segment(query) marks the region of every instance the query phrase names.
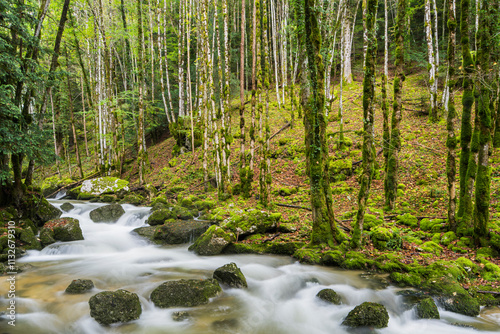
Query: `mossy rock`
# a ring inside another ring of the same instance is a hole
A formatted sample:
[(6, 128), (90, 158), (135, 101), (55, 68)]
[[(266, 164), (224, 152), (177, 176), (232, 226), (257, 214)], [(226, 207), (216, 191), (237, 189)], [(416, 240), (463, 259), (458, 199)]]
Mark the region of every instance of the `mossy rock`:
[(207, 211), (213, 209), (216, 205), (216, 201), (210, 200), (198, 200), (193, 203), (194, 208), (195, 208), (199, 211)]
[(418, 226), (418, 219), (414, 216), (408, 213), (405, 213), (407, 214), (397, 216), (397, 222), (400, 224), (411, 227), (412, 228), (417, 228)]
[(437, 256), (440, 256), (443, 250), (443, 249), (440, 245), (433, 241), (430, 241), (426, 242), (422, 245), (419, 247), (424, 251), (430, 253)]
[(196, 240), (189, 248), (189, 250), (193, 251), (199, 255), (215, 255), (219, 254), (232, 242), (236, 241), (236, 237), (232, 232), (226, 231), (222, 228), (213, 224), (209, 229), (198, 238)]
[(312, 264), (320, 264), (321, 262), (321, 255), (322, 255), (319, 249), (314, 248), (310, 248), (304, 247), (305, 248), (298, 249), (293, 255), (293, 257), (298, 259), (301, 263)]
[(81, 186), (79, 186), (68, 190), (67, 195), (69, 198), (74, 199), (78, 199), (79, 196), (81, 192)]
[(85, 279), (77, 279), (72, 281), (68, 287), (66, 288), (65, 292), (69, 294), (82, 294), (90, 291), (95, 288), (94, 287), (94, 283), (91, 281), (93, 280)]
[(449, 232), (444, 233), (440, 240), (441, 244), (448, 246), (453, 242), (457, 240), (459, 240), (453, 231), (449, 231)]
[(457, 283), (453, 283), (445, 280), (438, 281), (430, 287), (431, 292), (436, 296), (438, 302), (445, 310), (469, 316), (476, 317), (480, 311), (480, 306), (477, 300), (473, 297)]
[(108, 325), (120, 322), (126, 322), (138, 319), (142, 312), (141, 306), (138, 295), (125, 290), (119, 290), (115, 291), (103, 291), (91, 297), (89, 301), (90, 311), (90, 316), (102, 325)]
[(365, 255), (361, 253), (353, 251), (350, 251), (346, 253), (346, 254), (344, 262), (342, 263), (342, 267), (346, 269), (355, 270), (362, 270), (367, 268), (370, 267), (373, 261), (368, 259), (367, 259)]
[(281, 218), (281, 213), (270, 213), (263, 211), (253, 209), (249, 209), (244, 211), (230, 211), (230, 217), (223, 221), (220, 226), (237, 234), (243, 237), (253, 234), (260, 234), (268, 232), (275, 231), (279, 221)]
[(107, 194), (116, 193), (122, 191), (129, 192), (128, 181), (113, 177), (101, 177), (98, 178), (87, 180), (83, 182), (80, 190), (81, 194), (85, 194), (97, 196), (103, 194)]
[(154, 240), (154, 237), (155, 231), (157, 227), (155, 226), (146, 226), (144, 227), (140, 227), (133, 230), (131, 231), (134, 233), (142, 237), (146, 238), (150, 240)]
[(322, 264), (330, 266), (335, 266), (340, 267), (343, 263), (345, 258), (343, 252), (339, 250), (328, 250), (322, 254), (321, 260)]
[(173, 214), (171, 210), (169, 209), (158, 209), (160, 210), (153, 211), (153, 212), (148, 218), (146, 222), (147, 223), (152, 226), (160, 225), (164, 223), (167, 219), (171, 219), (173, 218)]
[(187, 280), (181, 279), (182, 280), (168, 281), (163, 283), (152, 291), (150, 298), (156, 307), (162, 308), (177, 307), (192, 307), (209, 303), (209, 299), (215, 297), (223, 292), (216, 279), (206, 279), (202, 280), (196, 279), (191, 279)]
[(433, 299), (431, 298), (426, 298), (422, 300), (416, 305), (416, 314), (419, 319), (440, 319), (440, 317), (438, 309)]
[(373, 214), (365, 213), (364, 218), (364, 222), (363, 226), (364, 230), (369, 231), (376, 227), (383, 225), (384, 221), (380, 218)]
[(316, 297), (327, 303), (338, 305), (342, 304), (341, 297), (332, 289), (323, 289), (317, 293)]
[[(14, 254), (16, 258), (20, 257), (24, 255), (26, 250), (38, 250), (42, 249), (41, 243), (36, 237), (31, 228), (25, 228), (15, 227), (13, 228), (0, 228), (0, 262), (5, 261), (9, 258), (7, 254), (11, 254), (9, 246), (13, 244), (8, 240), (14, 240), (15, 243)], [(9, 239), (9, 235), (13, 235), (14, 239)]]
[(43, 245), (46, 246), (53, 243), (57, 241), (69, 241), (84, 240), (81, 228), (77, 219), (73, 218), (58, 218), (60, 219), (55, 219), (48, 222), (44, 225), (40, 232), (40, 239)]
[(171, 205), (168, 200), (166, 196), (163, 194), (161, 194), (151, 199), (151, 201), (150, 205), (153, 207), (157, 204), (162, 204), (166, 207), (170, 207)]
[(153, 239), (156, 243), (157, 242), (164, 244), (181, 244), (191, 242), (202, 235), (210, 227), (211, 223), (206, 221), (165, 221), (164, 225), (157, 226), (154, 232)]
[(113, 223), (117, 221), (125, 212), (121, 205), (117, 204), (113, 204), (109, 205), (106, 205), (95, 209), (90, 212), (90, 217), (93, 222), (98, 223)]
[(355, 328), (360, 327), (364, 327), (383, 328), (388, 326), (389, 316), (385, 306), (377, 303), (365, 302), (360, 305), (356, 306), (353, 310), (352, 309), (344, 320), (343, 319), (342, 325)]
[(100, 202), (107, 203), (113, 203), (117, 201), (117, 200), (116, 196), (109, 194), (104, 194), (100, 196)]
[(417, 287), (421, 285), (422, 281), (422, 277), (417, 273), (411, 272), (405, 273), (395, 272), (391, 272), (390, 277), (391, 280), (399, 286), (404, 287)]
[(47, 221), (58, 218), (62, 215), (62, 211), (50, 204), (45, 198), (41, 198), (38, 204), (35, 214), (34, 218), (35, 224), (36, 222), (38, 226), (43, 226)]
[(386, 228), (381, 227), (377, 227), (371, 231), (371, 239), (373, 243), (374, 247), (380, 250), (384, 250), (387, 249), (387, 244), (389, 240), (391, 240), (392, 236), (392, 232)]
[(280, 223), (278, 227), (277, 228), (277, 232), (284, 233), (293, 233), (297, 231), (297, 227), (295, 225), (288, 223)]
[(228, 286), (232, 288), (247, 288), (247, 282), (245, 277), (241, 271), (235, 263), (230, 263), (218, 268), (214, 271), (213, 278), (217, 280), (220, 284)]
[(141, 195), (137, 194), (127, 194), (118, 202), (121, 204), (130, 204), (138, 206), (143, 204), (146, 203), (146, 199)]
[(421, 220), (420, 225), (421, 230), (436, 233), (440, 232), (443, 228), (443, 226), (444, 220), (440, 219), (435, 219), (431, 220), (427, 218), (425, 218)]
[(41, 186), (41, 191), (43, 196), (46, 197), (50, 195), (53, 195), (59, 189), (62, 187), (69, 185), (75, 182), (75, 181), (69, 178), (65, 178), (61, 179), (56, 175), (55, 175), (44, 180)]
[(330, 160), (328, 167), (333, 181), (342, 181), (348, 179), (346, 178), (352, 175), (352, 160), (350, 159), (340, 159), (338, 160)]
[(74, 205), (68, 202), (66, 202), (62, 204), (60, 208), (62, 210), (65, 212), (69, 212), (74, 209)]

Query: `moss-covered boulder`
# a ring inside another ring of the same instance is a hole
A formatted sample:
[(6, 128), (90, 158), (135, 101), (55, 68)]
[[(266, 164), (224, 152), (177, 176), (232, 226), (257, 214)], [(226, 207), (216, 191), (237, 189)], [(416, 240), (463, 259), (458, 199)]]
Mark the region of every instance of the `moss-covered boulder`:
[(260, 234), (268, 232), (275, 231), (281, 217), (281, 213), (271, 213), (254, 209), (249, 209), (245, 210), (235, 210), (230, 212), (230, 216), (221, 223), (220, 226), (242, 237), (245, 237), (252, 234)]
[[(5, 261), (12, 259), (12, 255), (18, 258), (26, 254), (26, 250), (31, 249), (40, 250), (42, 247), (40, 241), (36, 237), (33, 232), (32, 228), (21, 228), (16, 225), (9, 225), (10, 228), (0, 228), (0, 262)], [(12, 239), (15, 242), (12, 245)], [(11, 248), (14, 244), (15, 248)], [(14, 254), (11, 252), (14, 251)]]
[(37, 204), (36, 210), (35, 212), (34, 219), (35, 223), (39, 226), (43, 226), (47, 221), (58, 218), (62, 215), (62, 211), (50, 204), (45, 198), (41, 198)]
[(221, 284), (226, 285), (233, 288), (246, 288), (247, 286), (246, 278), (238, 267), (235, 263), (230, 263), (218, 268), (214, 271), (213, 278), (217, 280)]
[(379, 226), (383, 225), (384, 222), (382, 218), (380, 218), (373, 214), (366, 213), (364, 217), (364, 224), (363, 226), (364, 230), (369, 231)]
[(356, 306), (354, 309), (350, 311), (346, 318), (343, 320), (342, 325), (350, 327), (366, 327), (383, 328), (388, 326), (389, 317), (388, 313), (386, 309), (383, 305), (376, 303), (369, 302), (365, 302), (360, 305)]
[(407, 214), (397, 216), (397, 222), (400, 224), (408, 226), (412, 228), (414, 228), (418, 227), (418, 219), (414, 216), (408, 213), (405, 213)]
[(387, 249), (387, 244), (390, 240), (392, 236), (392, 233), (389, 229), (381, 227), (377, 227), (371, 231), (371, 239), (373, 243), (374, 247), (380, 250), (384, 250)]
[(352, 175), (352, 160), (350, 159), (345, 159), (333, 160), (333, 159), (329, 161), (329, 171), (331, 172), (331, 176), (333, 181), (342, 181), (347, 179), (347, 177)]
[(147, 201), (145, 197), (139, 194), (127, 194), (118, 202), (121, 204), (130, 204), (138, 206), (143, 204)]
[(62, 204), (60, 208), (65, 212), (68, 212), (74, 209), (74, 205), (68, 202), (66, 202)]
[(236, 237), (232, 232), (228, 232), (219, 226), (213, 225), (194, 242), (188, 249), (200, 255), (217, 255), (221, 253), (230, 243), (236, 241)]
[(86, 279), (77, 279), (72, 281), (66, 289), (65, 292), (69, 294), (82, 294), (90, 291), (94, 288), (94, 284), (92, 280)]
[(327, 303), (338, 305), (342, 304), (341, 297), (332, 289), (323, 289), (317, 293), (316, 297)]
[(153, 212), (148, 218), (146, 222), (150, 225), (153, 226), (160, 225), (164, 223), (167, 219), (172, 219), (173, 217), (172, 212), (170, 209), (166, 208), (167, 209), (161, 209), (154, 211)]
[(132, 229), (132, 233), (134, 233), (140, 236), (148, 239), (153, 241), (154, 233), (155, 235), (156, 226), (147, 226), (143, 227), (140, 227), (133, 230)]
[(42, 195), (45, 197), (52, 195), (57, 192), (57, 190), (63, 187), (71, 184), (75, 182), (72, 179), (68, 178), (61, 179), (56, 175), (45, 179), (44, 180), (41, 186)]
[(209, 303), (210, 298), (216, 297), (223, 291), (215, 279), (207, 279), (203, 280), (193, 279), (188, 280), (180, 279), (182, 280), (168, 281), (163, 283), (151, 292), (150, 300), (158, 307), (162, 308), (177, 307), (191, 307)]
[(113, 204), (109, 205), (106, 205), (93, 210), (90, 213), (90, 217), (93, 222), (98, 223), (103, 223), (116, 222), (125, 212), (121, 205), (117, 204)]
[(103, 194), (118, 193), (116, 192), (124, 191), (129, 192), (128, 181), (113, 177), (102, 177), (93, 179), (84, 181), (80, 189), (80, 194), (86, 194), (96, 196)]
[(89, 301), (90, 311), (90, 316), (102, 325), (108, 325), (119, 322), (128, 322), (139, 318), (142, 312), (141, 306), (138, 295), (125, 290), (119, 290), (115, 291), (103, 291), (91, 297)]
[(415, 308), (417, 317), (421, 319), (440, 319), (440, 317), (438, 309), (433, 299), (431, 298), (425, 298), (418, 303)]
[(167, 221), (162, 225), (158, 226), (155, 230), (153, 237), (154, 241), (167, 244), (179, 244), (191, 242), (202, 235), (210, 226), (210, 222), (204, 221), (196, 221)]
[(421, 230), (435, 233), (439, 232), (443, 229), (444, 225), (444, 220), (442, 219), (433, 219), (433, 220), (426, 218), (425, 218), (421, 220), (420, 225)]
[(74, 218), (58, 218), (60, 219), (55, 219), (48, 222), (43, 226), (40, 232), (40, 239), (43, 245), (46, 246), (53, 243), (57, 241), (69, 241), (84, 240), (83, 235), (78, 220)]
[(443, 249), (440, 245), (433, 241), (427, 241), (429, 242), (425, 242), (422, 246), (421, 244), (420, 249), (424, 251), (432, 254), (438, 256), (442, 254), (440, 253), (444, 250)]

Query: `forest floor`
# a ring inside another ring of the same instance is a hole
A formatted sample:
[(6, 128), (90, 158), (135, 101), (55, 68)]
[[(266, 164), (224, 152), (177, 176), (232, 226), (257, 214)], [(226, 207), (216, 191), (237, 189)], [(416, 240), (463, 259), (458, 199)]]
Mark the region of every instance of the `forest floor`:
[[(449, 245), (441, 245), (442, 251), (434, 253), (431, 257), (421, 249), (421, 242), (415, 242), (419, 237), (422, 242), (439, 241), (445, 232), (423, 233), (419, 226), (410, 228), (400, 223), (396, 218), (399, 214), (410, 214), (420, 219), (446, 219), (447, 211), (446, 146), (446, 115), (441, 112), (441, 121), (431, 124), (421, 102), (428, 101), (425, 74), (408, 75), (404, 83), (403, 96), (404, 113), (401, 125), (402, 145), (400, 153), (399, 188), (395, 211), (384, 213), (384, 154), (377, 155), (377, 172), (371, 187), (367, 212), (384, 221), (383, 226), (401, 236), (402, 243), (394, 249), (403, 263), (428, 265), (438, 260), (453, 261), (461, 256), (476, 261), (476, 250), (472, 248), (458, 252), (451, 249), (461, 240), (455, 240)], [(294, 125), (278, 133), (271, 142), (271, 170), (272, 180), (269, 211), (282, 213), (281, 222), (293, 225), (296, 229), (294, 233), (264, 235), (252, 239), (252, 244), (273, 238), (274, 243), (308, 242), (310, 238), (311, 220), (308, 177), (305, 172), (305, 161), (304, 126), (296, 111)], [(327, 131), (331, 162), (337, 171), (332, 174), (333, 210), (338, 224), (349, 230), (357, 208), (358, 176), (361, 171), (362, 123), (362, 86), (359, 80), (345, 86), (343, 94), (343, 111), (344, 130), (348, 145), (341, 149), (337, 148), (339, 125), (339, 99), (335, 100), (330, 111)], [(175, 142), (174, 138), (170, 138), (148, 148), (150, 167), (145, 180), (160, 189), (168, 189), (175, 186), (181, 186), (185, 189), (183, 194), (193, 194), (217, 201), (217, 191), (211, 187), (207, 192), (203, 179), (201, 147), (197, 148), (194, 156), (190, 151), (175, 157), (171, 153)], [(270, 131), (273, 135), (291, 121), (291, 103), (289, 97), (279, 107), (276, 98), (276, 92), (272, 90), (270, 100)], [(500, 219), (499, 207), (500, 191), (500, 154), (496, 149), (491, 156), (492, 175), (490, 217), (493, 222)], [(238, 100), (234, 100), (232, 106), (232, 132), (235, 138), (231, 148), (232, 174), (232, 184), (237, 184), (239, 180), (237, 162), (240, 153)], [(264, 209), (257, 199), (259, 169), (254, 169), (253, 195), (247, 201), (236, 195), (216, 205), (225, 208), (253, 208)], [(376, 152), (380, 152), (383, 146), (380, 82), (377, 82), (376, 92), (375, 135)], [(365, 243), (359, 252), (371, 257), (382, 255), (384, 251), (377, 250), (370, 240), (370, 232), (364, 234)], [(484, 280), (478, 276), (476, 280), (464, 280), (461, 285), (468, 289), (471, 285), (488, 285), (499, 292), (500, 280)], [(121, 177), (133, 183), (138, 183), (137, 167), (135, 161), (126, 167)], [(458, 90), (455, 96), (458, 116), (455, 126), (458, 137), (460, 132), (461, 98), (462, 91)], [(485, 259), (500, 267), (500, 259), (493, 253)], [(250, 124), (250, 103), (246, 103), (246, 125)], [(44, 169), (42, 175), (50, 175), (55, 172), (53, 167)], [(392, 106), (392, 84), (388, 88), (388, 102)], [(87, 158), (86, 170), (90, 172), (94, 167)], [(255, 165), (259, 166), (260, 157), (257, 149)], [(277, 204), (291, 205), (296, 207), (282, 207)], [(248, 150), (249, 141), (247, 136), (246, 146)], [(477, 261), (479, 266), (484, 266), (481, 261)], [(337, 85), (334, 96), (338, 96)]]

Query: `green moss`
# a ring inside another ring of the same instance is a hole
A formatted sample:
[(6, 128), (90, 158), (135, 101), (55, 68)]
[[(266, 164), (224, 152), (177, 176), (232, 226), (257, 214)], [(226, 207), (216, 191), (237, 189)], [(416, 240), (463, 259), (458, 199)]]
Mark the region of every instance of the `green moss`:
[(367, 213), (365, 213), (364, 218), (364, 230), (369, 231), (374, 228), (383, 224), (383, 219), (380, 218), (375, 215)]
[(386, 309), (383, 305), (376, 303), (369, 302), (365, 302), (360, 305), (356, 306), (353, 310), (352, 309), (344, 320), (343, 319), (342, 325), (350, 327), (364, 327), (379, 328), (383, 328), (388, 326), (389, 317), (388, 313)]
[(316, 297), (317, 297), (323, 301), (328, 303), (330, 304), (339, 305), (343, 302), (341, 302), (341, 298), (334, 290), (330, 289), (323, 289), (317, 293)]
[(427, 218), (425, 218), (421, 220), (420, 224), (420, 228), (424, 231), (430, 231), (435, 232), (433, 233), (439, 232), (443, 229), (444, 225), (443, 227), (444, 220), (440, 219), (435, 219), (431, 220)]
[(445, 245), (446, 246), (450, 245), (450, 244), (458, 239), (453, 231), (445, 232), (441, 239), (441, 244)]
[(320, 264), (321, 262), (321, 254), (320, 249), (316, 248), (303, 248), (296, 250), (295, 253), (294, 252), (293, 257), (298, 259), (301, 263), (314, 264)]
[(321, 261), (324, 265), (333, 266), (338, 266), (338, 267), (342, 266), (342, 265), (344, 261), (344, 254), (342, 251), (338, 250), (328, 250), (322, 254)]
[(241, 236), (245, 236), (257, 233), (264, 233), (275, 230), (279, 221), (281, 218), (281, 213), (269, 213), (269, 212), (252, 209), (248, 209), (244, 211), (232, 210), (228, 212), (230, 217), (223, 221), (220, 226), (224, 228), (240, 235)]
[(400, 286), (404, 287), (406, 286), (417, 287), (421, 285), (422, 281), (422, 277), (417, 273), (412, 272), (404, 273), (396, 272), (392, 272), (390, 275), (390, 279), (395, 283)]
[(433, 254), (437, 256), (440, 256), (442, 251), (443, 251), (443, 248), (433, 241), (427, 241), (429, 242), (425, 242), (420, 248), (425, 251)]
[(433, 299), (431, 298), (425, 298), (417, 304), (416, 309), (417, 317), (421, 319), (440, 319), (440, 317), (438, 309)]
[(386, 228), (381, 227), (377, 227), (371, 231), (371, 239), (373, 243), (374, 247), (380, 250), (385, 250), (387, 247), (387, 242), (391, 239), (392, 235), (392, 231), (391, 231)]
[(408, 213), (405, 213), (407, 214), (397, 216), (397, 222), (404, 225), (414, 228), (418, 227), (418, 219), (414, 216)]
[(342, 267), (346, 269), (355, 270), (362, 270), (367, 268), (370, 267), (373, 262), (372, 260), (367, 259), (365, 255), (361, 253), (353, 251), (350, 251), (346, 253), (344, 262), (342, 263)]

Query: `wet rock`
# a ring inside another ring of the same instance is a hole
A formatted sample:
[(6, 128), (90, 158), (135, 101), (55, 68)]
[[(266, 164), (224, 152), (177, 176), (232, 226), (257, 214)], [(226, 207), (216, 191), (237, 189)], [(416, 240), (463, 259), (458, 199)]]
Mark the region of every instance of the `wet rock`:
[(47, 222), (50, 220), (58, 218), (62, 215), (62, 211), (50, 204), (45, 198), (41, 198), (36, 211), (34, 219), (38, 226), (42, 226)]
[(189, 319), (190, 315), (189, 312), (185, 311), (176, 311), (178, 312), (173, 312), (172, 317), (173, 320), (176, 321), (183, 321)]
[(76, 279), (71, 282), (70, 285), (66, 288), (65, 292), (69, 294), (82, 294), (87, 292), (93, 289), (94, 285), (92, 281), (87, 279)]
[(334, 290), (330, 289), (323, 289), (315, 296), (317, 297), (323, 301), (332, 304), (339, 305), (343, 302), (341, 302), (341, 298)]
[(40, 232), (40, 240), (44, 246), (51, 244), (57, 241), (69, 241), (84, 240), (83, 235), (78, 220), (73, 218), (58, 218), (60, 219), (55, 219), (48, 222), (44, 225)]
[(142, 310), (138, 295), (125, 290), (118, 290), (116, 291), (107, 291), (101, 292), (91, 297), (89, 301), (90, 310), (90, 314), (96, 321), (102, 325), (108, 325), (119, 322), (126, 322), (137, 319), (141, 316)]
[(440, 317), (438, 309), (433, 299), (431, 298), (426, 298), (422, 300), (416, 305), (416, 313), (418, 318), (423, 319), (440, 319)]
[(196, 221), (167, 221), (162, 225), (157, 227), (154, 233), (153, 237), (155, 242), (170, 244), (177, 244), (188, 243), (202, 235), (210, 226), (210, 222)]
[(212, 328), (218, 332), (222, 332), (233, 333), (237, 332), (237, 330), (239, 326), (239, 322), (237, 319), (231, 318), (233, 319), (227, 319), (214, 321), (211, 326)]
[(65, 212), (68, 212), (74, 209), (74, 205), (68, 202), (66, 202), (62, 204), (60, 208)]
[(172, 218), (172, 213), (170, 209), (166, 208), (164, 209), (160, 209), (155, 211), (148, 217), (147, 222), (149, 225), (154, 226), (163, 224), (166, 220)]
[(389, 317), (388, 313), (386, 309), (383, 305), (376, 303), (369, 302), (365, 302), (352, 309), (342, 323), (342, 325), (350, 327), (366, 327), (383, 328), (388, 326)]
[(117, 204), (113, 204), (109, 205), (103, 206), (93, 210), (90, 213), (90, 217), (92, 221), (96, 223), (109, 222), (116, 222), (125, 212), (121, 205)]
[(146, 200), (143, 196), (135, 194), (127, 194), (121, 199), (119, 203), (124, 204), (130, 204), (138, 206), (143, 204)]
[(155, 235), (156, 226), (147, 226), (143, 227), (140, 227), (133, 230), (132, 231), (132, 232), (137, 234), (142, 237), (149, 239), (153, 241), (154, 233)]
[(150, 297), (155, 306), (162, 308), (175, 307), (191, 307), (208, 303), (210, 298), (214, 297), (223, 292), (218, 283), (215, 279), (210, 279), (202, 280), (194, 279), (186, 280), (182, 279), (180, 280), (164, 282), (153, 291)]
[(227, 232), (219, 226), (213, 225), (192, 244), (188, 249), (200, 255), (216, 255), (221, 253), (228, 245), (236, 240), (236, 238), (234, 234), (230, 232)]
[(121, 191), (129, 191), (128, 181), (113, 177), (102, 177), (84, 181), (80, 189), (80, 194), (85, 194), (97, 196), (103, 194), (117, 193)]
[(230, 263), (218, 268), (214, 271), (213, 278), (217, 280), (221, 284), (226, 285), (233, 288), (246, 288), (247, 286), (246, 278), (238, 267), (235, 263)]

